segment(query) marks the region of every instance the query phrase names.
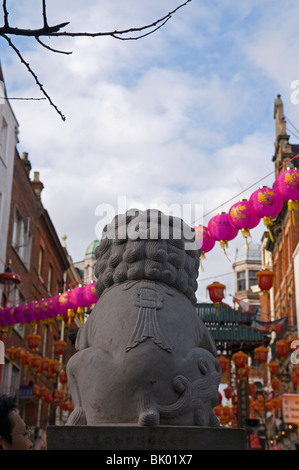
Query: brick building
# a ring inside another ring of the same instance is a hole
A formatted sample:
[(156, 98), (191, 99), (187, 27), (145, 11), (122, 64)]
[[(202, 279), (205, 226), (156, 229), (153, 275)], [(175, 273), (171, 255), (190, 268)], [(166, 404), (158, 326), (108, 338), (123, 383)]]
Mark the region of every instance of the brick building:
[[(288, 208), (285, 202), (283, 209), (277, 217), (271, 230), (274, 239), (272, 243), (269, 237), (264, 245), (265, 249), (271, 253), (271, 258), (272, 268), (275, 273), (272, 296), (272, 311), (274, 319), (278, 319), (283, 317), (287, 317), (289, 334), (298, 334), (299, 314), (298, 306), (299, 296), (299, 282), (298, 275), (295, 268), (298, 264), (299, 226), (299, 210), (294, 211), (294, 224), (291, 213)], [(275, 176), (288, 167), (299, 168), (299, 156), (295, 157), (299, 152), (299, 145), (289, 143), (289, 136), (286, 129), (286, 120), (284, 114), (283, 103), (279, 94), (275, 100), (274, 108), (275, 130), (275, 148), (273, 160), (275, 167)], [(289, 164), (283, 165), (290, 160), (292, 160)]]
[[(72, 266), (72, 262), (64, 245), (60, 241), (47, 211), (43, 206), (41, 199), (43, 185), (39, 178), (39, 173), (35, 172), (32, 181), (30, 177), (31, 166), (27, 153), (23, 153), (21, 159), (17, 151), (15, 152), (10, 214), (6, 254), (6, 266), (21, 277), (21, 281), (10, 293), (8, 306), (19, 305), (51, 297), (64, 291), (66, 287), (79, 280), (77, 272)], [(12, 395), (16, 395), (22, 414), (28, 425), (37, 429), (45, 429), (51, 416), (54, 421), (54, 412), (53, 403), (48, 404), (43, 400), (34, 398), (34, 385), (41, 384), (52, 392), (55, 384), (40, 374), (38, 380), (35, 372), (30, 368), (21, 367), (19, 361), (10, 361), (7, 356), (2, 375), (2, 392)], [(74, 347), (63, 322), (55, 320), (48, 321), (39, 321), (34, 324), (22, 323), (10, 328), (5, 341), (5, 351), (11, 346), (28, 349), (26, 338), (28, 334), (33, 332), (41, 336), (40, 346), (35, 352), (42, 357), (54, 359), (53, 344), (55, 340), (63, 338), (68, 344), (63, 360), (74, 353)]]
[[(20, 282), (14, 285), (9, 294), (7, 307), (22, 305), (52, 297), (68, 289), (68, 285), (74, 287), (79, 280), (78, 270), (74, 267), (65, 245), (65, 237), (60, 240), (49, 215), (42, 202), (43, 184), (40, 180), (38, 172), (34, 172), (31, 178), (31, 165), (26, 151), (20, 156), (18, 151), (15, 127), (17, 124), (10, 106), (1, 107), (2, 125), (0, 136), (0, 159), (4, 159), (2, 149), (11, 149), (5, 156), (7, 166), (10, 170), (11, 181), (1, 193), (6, 198), (1, 198), (0, 224), (1, 254), (2, 260), (1, 271), (11, 271), (20, 276)], [(16, 348), (19, 354), (29, 352), (43, 358), (60, 360), (60, 370), (74, 352), (74, 343), (77, 327), (74, 322), (69, 324), (64, 320), (55, 318), (33, 322), (23, 322), (0, 328), (0, 339), (5, 339), (5, 363), (0, 371), (0, 393), (16, 396), (18, 405), (24, 420), (37, 434), (46, 429), (49, 422), (53, 423), (62, 415), (62, 407), (56, 407), (54, 400), (45, 401), (37, 391), (41, 389), (48, 391), (50, 396), (54, 398), (55, 390), (65, 388), (58, 380), (58, 375), (52, 377), (41, 373), (30, 365), (25, 367), (20, 354), (11, 360), (8, 354), (10, 347)], [(30, 350), (26, 339), (30, 332), (40, 335), (40, 344), (36, 350)], [(54, 341), (61, 339), (66, 340), (66, 349), (63, 356), (55, 356), (53, 348)], [(0, 283), (0, 297), (2, 302), (8, 297), (4, 294), (4, 286)], [(8, 124), (11, 124), (9, 143), (13, 142), (13, 151), (8, 145)], [(3, 84), (1, 89), (5, 90), (2, 72), (0, 78)], [(9, 121), (9, 110), (11, 114), (11, 121)], [(7, 210), (7, 201), (9, 201), (9, 210)]]

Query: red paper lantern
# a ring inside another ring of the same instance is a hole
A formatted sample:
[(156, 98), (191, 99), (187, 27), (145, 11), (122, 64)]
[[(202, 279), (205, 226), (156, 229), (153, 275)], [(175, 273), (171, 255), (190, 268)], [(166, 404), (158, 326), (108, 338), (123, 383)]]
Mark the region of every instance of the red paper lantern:
[(65, 411), (69, 410), (69, 406), (70, 406), (69, 402), (64, 402), (61, 404), (61, 408)]
[(292, 221), (295, 226), (294, 211), (298, 209), (299, 193), (299, 169), (287, 169), (279, 174), (276, 178), (274, 184), (274, 189), (280, 199), (285, 202), (288, 202), (288, 208), (292, 215)]
[(249, 383), (248, 386), (248, 391), (249, 395), (253, 396), (254, 394), (255, 396), (256, 390), (256, 385), (252, 383)]
[(50, 373), (55, 374), (57, 374), (59, 372), (60, 368), (60, 362), (57, 360), (51, 360), (49, 365), (49, 369)]
[(273, 241), (273, 237), (269, 227), (273, 224), (273, 217), (276, 217), (281, 211), (283, 207), (283, 202), (278, 196), (273, 189), (266, 186), (263, 186), (257, 190), (250, 196), (249, 203), (251, 212), (256, 216), (262, 218), (265, 225), (268, 228), (271, 241)]
[(42, 361), (41, 357), (37, 355), (32, 355), (30, 359), (30, 364), (32, 368), (36, 371), (38, 371), (41, 367)]
[(255, 216), (251, 211), (249, 202), (245, 199), (236, 203), (230, 208), (229, 213), (229, 220), (232, 225), (237, 229), (241, 230), (242, 235), (246, 238), (247, 247), (249, 248), (248, 244), (247, 239), (250, 235), (250, 230), (258, 225), (260, 221), (260, 217)]
[(41, 363), (41, 372), (46, 373), (49, 369), (50, 359), (48, 358), (42, 358)]
[(237, 369), (237, 372), (240, 379), (243, 379), (248, 378), (250, 370), (250, 367), (248, 365), (244, 365), (246, 366)]
[(267, 411), (272, 412), (274, 408), (274, 406), (272, 400), (268, 400), (270, 401), (266, 401), (266, 403), (265, 403)]
[(64, 354), (67, 343), (65, 341), (61, 340), (58, 340), (53, 343), (54, 349), (54, 354), (57, 355), (62, 355)]
[(52, 395), (50, 393), (46, 393), (43, 395), (43, 399), (44, 399), (47, 404), (48, 402), (48, 404), (52, 402)]
[(223, 406), (220, 404), (216, 406), (213, 410), (216, 416), (219, 418), (222, 416), (223, 410)]
[(30, 362), (30, 360), (32, 356), (32, 354), (27, 351), (25, 351), (22, 355), (20, 360), (25, 369), (26, 372), (28, 366)]
[(268, 356), (268, 348), (267, 348), (263, 346), (260, 346), (256, 348), (255, 347), (254, 351), (256, 359), (257, 360), (259, 364), (264, 364), (267, 362)]
[(33, 389), (33, 394), (35, 397), (39, 397), (40, 395), (40, 386), (36, 384), (34, 384)]
[(243, 352), (244, 351), (240, 351), (232, 355), (232, 357), (234, 362), (237, 369), (245, 368), (245, 367), (247, 364), (248, 359), (248, 355)]
[(17, 348), (13, 346), (10, 347), (6, 349), (6, 353), (10, 361), (13, 362), (15, 360), (17, 351)]
[(228, 399), (232, 398), (232, 397), (234, 393), (233, 388), (231, 386), (227, 386), (224, 390), (225, 397)]
[(65, 369), (65, 367), (59, 375), (59, 379), (61, 384), (66, 384), (67, 382), (67, 375)]
[(271, 288), (272, 288), (273, 282), (274, 272), (271, 271), (267, 269), (264, 269), (256, 273), (256, 275), (258, 279), (258, 284), (263, 293), (266, 293), (266, 295)]
[(284, 358), (287, 356), (288, 352), (288, 345), (286, 340), (280, 340), (278, 341), (277, 341), (275, 346), (276, 352), (276, 353), (280, 358)]
[(208, 229), (211, 237), (215, 240), (220, 242), (220, 246), (224, 249), (224, 253), (227, 246), (228, 248), (228, 242), (236, 237), (238, 233), (238, 229), (233, 226), (230, 222), (228, 213), (223, 212), (211, 218), (208, 224)]
[(28, 335), (26, 339), (27, 339), (27, 342), (29, 349), (34, 350), (38, 348), (39, 347), (40, 339), (41, 341), (41, 336), (37, 334), (33, 333), (33, 334)]
[(279, 390), (281, 383), (281, 381), (276, 377), (274, 377), (271, 382), (271, 383), (273, 390), (277, 391), (278, 390)]
[(277, 375), (277, 374), (279, 371), (279, 363), (276, 361), (272, 361), (267, 365), (269, 366), (270, 374), (273, 376)]
[(211, 284), (207, 286), (208, 292), (209, 290), (209, 295), (212, 302), (217, 306), (221, 303), (224, 297), (224, 291), (226, 287), (226, 286), (216, 281)]
[(27, 352), (25, 348), (19, 347), (18, 347), (16, 351), (15, 358), (20, 361), (22, 361), (23, 354), (24, 356)]
[(225, 373), (229, 365), (229, 361), (230, 362), (228, 358), (224, 356), (219, 356), (218, 359), (219, 362), (221, 367), (222, 373)]

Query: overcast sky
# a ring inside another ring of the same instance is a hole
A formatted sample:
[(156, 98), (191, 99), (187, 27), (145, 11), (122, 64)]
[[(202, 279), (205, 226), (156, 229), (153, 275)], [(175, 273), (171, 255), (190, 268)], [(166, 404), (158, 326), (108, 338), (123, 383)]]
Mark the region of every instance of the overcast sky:
[[(274, 152), (275, 127), (273, 117), (274, 101), (278, 93), (282, 95), (291, 143), (298, 143), (299, 129), (299, 104), (292, 102), (292, 82), (299, 79), (298, 55), (299, 47), (299, 2), (295, 0), (250, 0), (243, 2), (236, 0), (193, 0), (175, 14), (167, 24), (152, 35), (136, 41), (121, 41), (110, 37), (98, 38), (43, 38), (44, 42), (54, 48), (74, 52), (70, 55), (54, 53), (42, 47), (32, 38), (23, 39), (11, 37), (29, 63), (53, 101), (66, 117), (65, 123), (47, 101), (11, 100), (20, 128), (18, 151), (29, 153), (33, 171), (38, 171), (45, 186), (42, 195), (42, 202), (49, 213), (59, 236), (67, 234), (67, 249), (75, 262), (82, 259), (88, 245), (99, 233), (105, 218), (99, 216), (105, 204), (117, 213), (131, 207), (143, 208), (172, 208), (190, 224), (197, 223), (207, 225), (210, 218), (221, 210), (226, 211), (241, 198), (247, 198), (262, 184), (272, 186), (274, 181), (272, 156)], [(69, 21), (68, 31), (95, 32), (142, 26), (162, 17), (180, 4), (179, 0), (48, 0), (48, 23), (53, 24)], [(227, 285), (225, 302), (231, 303), (234, 286), (232, 265), (236, 251), (245, 241), (239, 233), (235, 240), (229, 243), (228, 260), (217, 242), (213, 250), (206, 255), (199, 277), (198, 301), (209, 301), (206, 291), (206, 285), (215, 279)], [(0, 56), (8, 97), (43, 97), (31, 76), (5, 40), (0, 41)], [(7, 0), (11, 27), (37, 28), (42, 25), (40, 0)], [(251, 233), (253, 241), (260, 242), (264, 227), (262, 222)]]

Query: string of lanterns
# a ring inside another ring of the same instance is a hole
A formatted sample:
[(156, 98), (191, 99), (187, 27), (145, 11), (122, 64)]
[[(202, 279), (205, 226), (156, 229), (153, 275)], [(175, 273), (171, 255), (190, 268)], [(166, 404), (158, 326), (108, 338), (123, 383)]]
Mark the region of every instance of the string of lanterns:
[(82, 286), (78, 286), (71, 290), (66, 291), (53, 297), (17, 306), (0, 309), (0, 326), (6, 326), (21, 323), (32, 323), (55, 318), (59, 320), (63, 320), (67, 323), (70, 324), (75, 315), (78, 315), (80, 319), (85, 307), (89, 307), (97, 302), (98, 298), (95, 293), (95, 282)]
[(240, 230), (246, 241), (248, 247), (247, 239), (250, 235), (250, 230), (256, 227), (262, 219), (269, 232), (269, 237), (273, 242), (273, 236), (270, 228), (273, 223), (273, 218), (277, 216), (282, 210), (285, 201), (288, 205), (288, 209), (291, 213), (293, 226), (295, 223), (294, 211), (298, 210), (299, 192), (299, 170), (295, 168), (287, 168), (276, 177), (273, 188), (266, 186), (261, 187), (253, 192), (248, 200), (244, 199), (232, 205), (228, 212), (221, 212), (210, 219), (207, 225), (198, 225), (194, 227), (197, 240), (201, 246), (202, 258), (210, 251), (214, 248), (216, 242), (218, 241), (225, 254), (228, 246), (228, 242), (234, 239)]
[[(266, 186), (260, 188), (251, 195), (249, 200), (244, 199), (232, 205), (228, 213), (222, 212), (210, 219), (207, 226), (202, 225), (194, 227), (197, 239), (201, 246), (201, 257), (213, 249), (217, 240), (225, 253), (229, 242), (235, 238), (240, 230), (249, 246), (247, 240), (251, 229), (257, 226), (262, 218), (272, 241), (273, 237), (270, 228), (273, 223), (272, 219), (282, 211), (284, 201), (288, 203), (288, 209), (292, 214), (292, 222), (295, 224), (294, 211), (298, 209), (299, 193), (299, 170), (289, 168), (277, 175), (274, 185), (274, 189)], [(85, 286), (79, 286), (56, 296), (27, 304), (0, 309), (0, 327), (20, 323), (30, 323), (55, 317), (62, 318), (69, 323), (75, 315), (83, 312), (83, 308), (97, 302), (98, 298), (95, 294), (95, 283), (91, 283)], [(271, 281), (269, 273), (263, 272), (259, 279), (259, 284), (267, 284)], [(260, 286), (263, 291), (268, 291), (269, 287), (264, 288)]]
[(66, 390), (63, 388), (50, 390), (47, 386), (42, 383), (36, 383), (43, 377), (57, 386), (57, 378), (62, 388), (67, 384), (67, 376), (65, 367), (58, 358), (64, 354), (67, 343), (62, 340), (58, 340), (54, 341), (53, 346), (54, 359), (43, 357), (37, 352), (41, 338), (38, 334), (33, 333), (26, 336), (28, 348), (11, 346), (6, 351), (8, 358), (11, 362), (17, 361), (24, 369), (25, 374), (28, 374), (29, 367), (33, 371), (36, 381), (33, 386), (33, 396), (44, 401), (49, 404), (53, 402), (55, 407), (59, 406), (65, 411), (71, 411), (73, 408), (73, 404), (70, 400), (66, 400)]
[[(263, 346), (259, 346), (254, 349), (254, 358), (265, 373), (265, 366), (268, 367), (270, 383), (269, 393), (266, 397), (258, 394), (254, 383), (248, 382), (248, 395), (249, 413), (250, 417), (254, 417), (264, 413), (265, 410), (273, 413), (277, 418), (282, 409), (282, 400), (283, 386), (280, 374), (284, 375), (283, 370), (289, 355), (295, 352), (299, 342), (298, 338), (289, 338), (276, 341), (275, 346), (275, 355), (277, 358), (268, 362), (269, 352), (269, 348)], [(241, 350), (233, 354), (231, 358), (221, 355), (217, 357), (223, 374), (230, 371), (231, 362), (233, 362), (238, 380), (248, 379), (251, 368), (248, 363), (249, 356)], [(232, 404), (223, 406), (221, 397), (218, 405), (214, 409), (215, 413), (223, 426), (233, 422), (237, 414), (237, 401), (234, 388), (229, 383), (223, 391), (227, 400), (231, 400)], [(289, 375), (289, 383), (292, 383), (293, 392), (299, 389), (299, 363), (293, 363)]]

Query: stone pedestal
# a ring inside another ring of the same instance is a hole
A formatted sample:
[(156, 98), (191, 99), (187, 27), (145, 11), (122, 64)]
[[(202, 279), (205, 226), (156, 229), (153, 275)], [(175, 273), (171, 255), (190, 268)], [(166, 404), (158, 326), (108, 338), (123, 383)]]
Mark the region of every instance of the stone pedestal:
[(182, 450), (246, 450), (245, 430), (241, 429), (234, 429), (222, 427), (165, 426), (145, 427), (129, 424), (105, 424), (94, 426), (49, 426), (47, 430), (47, 450), (152, 450), (156, 451), (161, 450), (171, 450), (175, 451)]

